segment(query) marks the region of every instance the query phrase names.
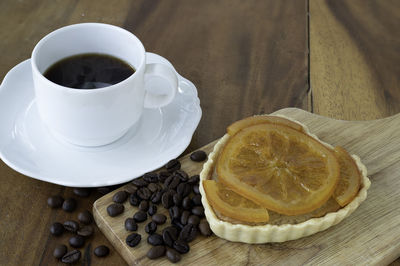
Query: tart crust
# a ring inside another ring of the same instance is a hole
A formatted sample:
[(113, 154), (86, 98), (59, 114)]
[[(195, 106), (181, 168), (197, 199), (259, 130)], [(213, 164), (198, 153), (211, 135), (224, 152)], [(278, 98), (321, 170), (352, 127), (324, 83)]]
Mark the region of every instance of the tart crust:
[[(253, 244), (257, 243), (282, 242), (296, 239), (311, 235), (324, 230), (340, 222), (354, 211), (367, 197), (367, 191), (371, 183), (367, 176), (367, 169), (358, 156), (352, 155), (362, 175), (361, 186), (358, 194), (349, 204), (335, 212), (330, 212), (322, 217), (309, 219), (299, 223), (289, 223), (277, 225), (268, 224), (260, 225), (248, 225), (238, 222), (228, 222), (229, 218), (224, 220), (220, 219), (208, 202), (206, 194), (204, 190), (202, 181), (208, 179), (212, 179), (214, 174), (214, 167), (220, 152), (228, 140), (230, 136), (226, 133), (216, 144), (212, 153), (209, 154), (207, 162), (203, 166), (200, 176), (200, 192), (202, 196), (202, 201), (205, 211), (205, 215), (213, 232), (220, 237), (230, 241), (249, 243)], [(295, 120), (281, 115), (277, 115), (302, 125), (306, 133), (319, 141), (328, 147), (333, 149), (332, 145), (319, 140), (317, 136), (310, 133), (307, 127)]]

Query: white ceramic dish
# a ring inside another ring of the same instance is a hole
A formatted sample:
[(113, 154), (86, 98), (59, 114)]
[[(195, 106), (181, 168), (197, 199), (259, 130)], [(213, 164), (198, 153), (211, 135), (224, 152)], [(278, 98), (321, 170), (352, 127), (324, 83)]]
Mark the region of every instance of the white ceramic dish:
[[(82, 147), (62, 142), (52, 136), (40, 120), (35, 104), (30, 60), (26, 60), (13, 68), (5, 77), (0, 87), (0, 158), (13, 169), (27, 176), (52, 183), (74, 187), (92, 187), (113, 185), (126, 182), (145, 173), (156, 169), (162, 166), (168, 161), (179, 156), (189, 144), (193, 134), (200, 120), (202, 114), (196, 88), (191, 82), (178, 74), (179, 80), (179, 90), (173, 102), (167, 106), (157, 109), (145, 109), (141, 118), (136, 127), (129, 130), (127, 134), (111, 144), (99, 147)], [(165, 58), (155, 54), (147, 53), (147, 63), (161, 63), (171, 65)]]

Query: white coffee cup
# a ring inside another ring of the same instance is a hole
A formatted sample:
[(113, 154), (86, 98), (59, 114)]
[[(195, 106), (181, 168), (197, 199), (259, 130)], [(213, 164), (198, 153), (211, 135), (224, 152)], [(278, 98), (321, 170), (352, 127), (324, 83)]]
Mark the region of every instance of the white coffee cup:
[[(144, 46), (137, 37), (128, 31), (115, 26), (98, 23), (83, 23), (64, 27), (52, 32), (39, 41), (33, 50), (31, 60), (36, 104), (41, 118), (45, 125), (56, 137), (73, 144), (84, 146), (98, 146), (108, 144), (122, 137), (140, 118), (144, 108), (158, 108), (169, 104), (175, 96), (178, 85), (178, 79), (174, 70), (169, 66), (161, 64), (147, 64)], [(77, 89), (65, 87), (52, 82), (42, 75), (46, 70), (55, 63), (67, 57), (86, 53), (96, 53), (110, 55), (121, 59), (135, 68), (136, 72), (126, 79), (114, 85), (96, 89)]]

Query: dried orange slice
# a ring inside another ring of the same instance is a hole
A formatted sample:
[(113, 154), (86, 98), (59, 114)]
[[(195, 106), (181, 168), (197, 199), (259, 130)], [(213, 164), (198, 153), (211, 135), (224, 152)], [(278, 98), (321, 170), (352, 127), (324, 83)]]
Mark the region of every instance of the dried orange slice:
[(284, 125), (299, 131), (304, 132), (305, 132), (303, 126), (297, 123), (287, 119), (278, 116), (262, 115), (257, 115), (259, 116), (254, 116), (250, 117), (237, 121), (229, 126), (227, 129), (227, 133), (231, 136), (235, 134), (240, 130), (247, 127), (255, 125), (264, 123), (268, 123)]
[(337, 202), (340, 206), (344, 207), (355, 198), (360, 188), (361, 182), (361, 174), (356, 164), (352, 158), (344, 148), (337, 146), (335, 150), (339, 162), (340, 168), (340, 177), (336, 188), (333, 194), (333, 197)]
[(220, 213), (225, 216), (239, 221), (246, 222), (256, 223), (263, 222), (267, 222), (269, 219), (268, 211), (264, 208), (241, 196), (224, 186), (214, 180), (204, 180), (203, 183), (204, 190), (207, 196), (207, 199), (210, 203), (213, 208)]
[(334, 192), (340, 173), (339, 165), (333, 151), (305, 133), (283, 125), (268, 123), (262, 123), (243, 128), (231, 137), (223, 149), (217, 162), (216, 168), (219, 181), (237, 193), (263, 207), (285, 215), (294, 215), (303, 214), (315, 210), (324, 204)]

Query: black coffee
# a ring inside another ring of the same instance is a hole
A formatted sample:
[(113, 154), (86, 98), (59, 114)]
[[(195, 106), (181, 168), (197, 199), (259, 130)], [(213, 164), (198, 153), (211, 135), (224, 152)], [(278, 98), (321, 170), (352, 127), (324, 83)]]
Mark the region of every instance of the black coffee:
[(59, 85), (71, 88), (80, 89), (94, 89), (101, 88), (116, 84), (124, 80), (130, 76), (135, 72), (135, 69), (127, 63), (113, 56), (102, 54), (82, 54), (65, 58), (57, 62), (51, 66), (45, 71), (44, 76), (51, 81)]

